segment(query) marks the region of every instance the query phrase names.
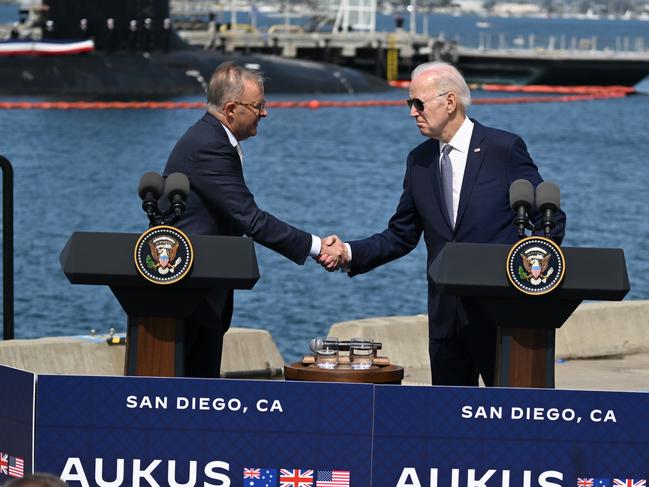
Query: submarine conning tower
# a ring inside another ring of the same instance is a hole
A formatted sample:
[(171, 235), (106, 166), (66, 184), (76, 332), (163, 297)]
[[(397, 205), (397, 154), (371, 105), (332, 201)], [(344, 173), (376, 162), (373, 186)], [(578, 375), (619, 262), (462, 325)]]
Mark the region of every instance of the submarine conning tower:
[(94, 39), (95, 49), (103, 51), (134, 50), (141, 51), (168, 50), (188, 47), (174, 32), (171, 24), (169, 0), (43, 0), (41, 23), (42, 35), (44, 39)]

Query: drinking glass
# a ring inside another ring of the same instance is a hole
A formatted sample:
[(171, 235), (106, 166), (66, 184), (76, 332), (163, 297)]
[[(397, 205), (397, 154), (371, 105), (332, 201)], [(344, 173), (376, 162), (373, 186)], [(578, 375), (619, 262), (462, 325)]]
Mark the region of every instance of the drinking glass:
[(359, 370), (369, 369), (373, 365), (374, 351), (372, 346), (373, 340), (370, 338), (355, 337), (350, 340), (350, 352), (349, 350), (350, 364), (352, 369)]
[(316, 349), (315, 351), (316, 355), (315, 362), (318, 367), (326, 369), (333, 369), (337, 367), (339, 355), (339, 339), (335, 337), (316, 338)]

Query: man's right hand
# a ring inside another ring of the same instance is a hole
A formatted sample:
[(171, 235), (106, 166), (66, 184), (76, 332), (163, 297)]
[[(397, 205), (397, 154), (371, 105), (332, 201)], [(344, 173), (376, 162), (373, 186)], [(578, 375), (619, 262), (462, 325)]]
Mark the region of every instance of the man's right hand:
[(319, 255), (316, 260), (322, 265), (322, 267), (331, 272), (349, 264), (350, 260), (344, 242), (336, 235), (332, 235), (321, 239), (321, 250)]

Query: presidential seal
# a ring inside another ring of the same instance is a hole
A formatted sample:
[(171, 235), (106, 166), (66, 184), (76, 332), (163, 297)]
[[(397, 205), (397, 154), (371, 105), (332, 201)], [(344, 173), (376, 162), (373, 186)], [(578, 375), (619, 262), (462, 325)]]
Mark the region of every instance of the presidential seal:
[(134, 257), (136, 269), (145, 279), (156, 284), (171, 284), (179, 281), (190, 271), (193, 261), (193, 249), (190, 241), (186, 235), (176, 228), (162, 225), (150, 228), (140, 236), (135, 246)]
[(508, 279), (515, 288), (528, 295), (542, 295), (550, 292), (559, 286), (563, 280), (565, 273), (565, 258), (559, 246), (550, 239), (543, 237), (531, 236), (518, 241), (511, 249), (508, 255), (506, 269)]

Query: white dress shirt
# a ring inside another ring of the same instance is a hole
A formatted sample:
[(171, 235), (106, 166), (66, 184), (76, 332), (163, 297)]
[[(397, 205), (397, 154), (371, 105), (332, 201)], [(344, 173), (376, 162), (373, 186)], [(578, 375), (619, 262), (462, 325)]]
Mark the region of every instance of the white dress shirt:
[[(243, 155), (241, 147), (238, 141), (232, 132), (225, 125), (221, 123), (225, 131), (229, 141), (238, 153), (242, 167), (243, 169)], [(315, 235), (311, 235), (312, 237), (312, 244), (310, 249), (309, 256), (315, 258), (320, 254), (321, 244), (321, 238)]]
[[(453, 171), (453, 192), (452, 196), (453, 208), (453, 224), (455, 225), (458, 212), (460, 195), (468, 154), (474, 124), (467, 116), (456, 133), (448, 143), (453, 149), (449, 154)], [(447, 145), (443, 140), (439, 140), (439, 154), (438, 167), (441, 167), (442, 148)]]

